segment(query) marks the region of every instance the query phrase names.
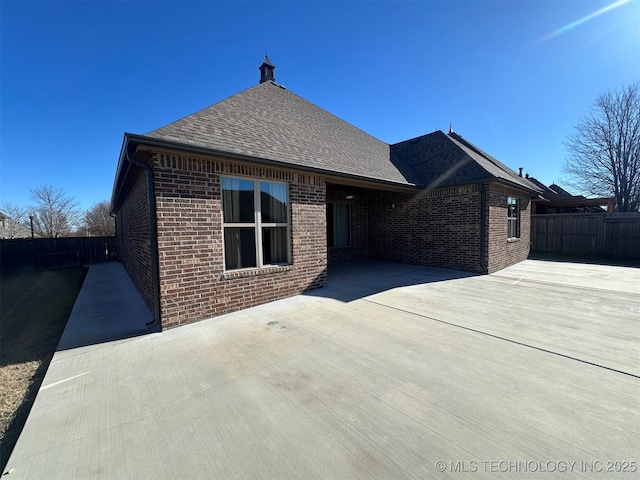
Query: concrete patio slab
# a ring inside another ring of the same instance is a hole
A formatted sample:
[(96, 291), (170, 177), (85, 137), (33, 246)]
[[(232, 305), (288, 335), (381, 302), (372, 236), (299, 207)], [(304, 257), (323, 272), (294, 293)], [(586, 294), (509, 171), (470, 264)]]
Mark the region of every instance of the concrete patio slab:
[[(570, 273), (553, 263), (528, 261), (489, 276), (395, 264), (366, 263), (329, 269), (329, 288), (160, 333), (91, 345), (59, 351), (55, 355), (21, 437), (7, 465), (8, 479), (39, 478), (489, 478), (501, 473), (509, 478), (635, 478), (638, 466), (640, 411), (639, 347), (640, 298), (630, 284), (638, 285), (638, 269), (573, 265)], [(121, 321), (126, 309), (113, 308), (113, 322)], [(75, 308), (70, 323), (87, 321)]]

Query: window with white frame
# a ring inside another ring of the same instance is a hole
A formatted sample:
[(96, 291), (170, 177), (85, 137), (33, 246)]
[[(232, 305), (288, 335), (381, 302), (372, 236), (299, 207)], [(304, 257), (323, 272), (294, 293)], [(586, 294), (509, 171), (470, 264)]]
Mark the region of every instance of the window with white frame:
[(519, 200), (514, 197), (508, 197), (507, 200), (508, 213), (507, 217), (508, 231), (507, 238), (520, 238), (520, 221)]
[(351, 205), (342, 203), (327, 203), (327, 247), (347, 247), (351, 245)]
[(225, 265), (226, 270), (257, 268), (270, 265), (290, 264), (290, 253), (288, 209), (288, 193), (286, 184), (257, 180), (222, 177), (223, 234)]

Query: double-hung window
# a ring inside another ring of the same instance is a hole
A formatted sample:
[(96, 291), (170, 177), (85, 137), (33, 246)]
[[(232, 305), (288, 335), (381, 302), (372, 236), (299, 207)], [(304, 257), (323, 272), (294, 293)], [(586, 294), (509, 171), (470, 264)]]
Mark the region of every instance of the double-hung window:
[(508, 229), (507, 236), (509, 238), (520, 238), (520, 219), (519, 202), (517, 198), (513, 197), (508, 197), (507, 200), (508, 213), (507, 216), (507, 225)]
[(257, 268), (270, 265), (280, 265), (290, 263), (289, 221), (287, 184), (257, 180), (222, 177), (223, 234), (225, 265), (226, 270)]
[(327, 247), (347, 247), (351, 245), (351, 205), (340, 203), (327, 203)]

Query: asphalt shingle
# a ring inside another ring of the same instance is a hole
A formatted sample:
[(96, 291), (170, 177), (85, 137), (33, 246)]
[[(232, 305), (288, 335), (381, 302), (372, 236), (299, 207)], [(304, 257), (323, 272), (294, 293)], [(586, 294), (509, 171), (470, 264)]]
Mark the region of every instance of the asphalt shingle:
[(369, 178), (408, 184), (407, 178), (390, 161), (389, 145), (364, 132), (273, 82), (264, 82), (170, 124), (146, 134), (145, 136), (274, 161)]
[(291, 165), (406, 185), (433, 188), (496, 180), (505, 182), (532, 192), (539, 191), (538, 187), (455, 133), (446, 134), (439, 131), (392, 145), (383, 142), (273, 82), (267, 81), (144, 135), (152, 138), (260, 159), (286, 163)]
[(434, 188), (496, 180), (503, 181), (523, 188), (529, 191), (538, 191), (535, 185), (520, 176), (514, 171), (472, 144), (459, 135), (454, 133), (446, 134), (439, 130), (429, 134), (391, 145), (391, 153), (394, 163), (406, 166), (407, 177), (413, 182), (429, 188)]

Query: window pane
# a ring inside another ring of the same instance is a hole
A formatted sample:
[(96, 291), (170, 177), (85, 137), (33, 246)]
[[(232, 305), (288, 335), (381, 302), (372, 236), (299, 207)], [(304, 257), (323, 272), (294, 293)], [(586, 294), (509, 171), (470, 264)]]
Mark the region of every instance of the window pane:
[(260, 182), (262, 222), (267, 223), (287, 223), (287, 187), (283, 184)]
[(507, 201), (508, 209), (508, 217), (512, 219), (515, 215), (515, 198), (511, 197), (508, 197)]
[(225, 223), (255, 223), (254, 206), (254, 182), (251, 180), (247, 180), (226, 178), (222, 178), (222, 191), (223, 217)]
[(272, 264), (287, 263), (288, 261), (287, 246), (287, 227), (262, 227), (263, 264)]
[(507, 205), (508, 209), (507, 213), (508, 223), (508, 227), (507, 238), (520, 238), (520, 223), (519, 200), (514, 197), (507, 197)]
[(350, 246), (350, 205), (346, 204), (334, 204), (335, 220), (335, 243), (334, 241), (336, 247)]
[(225, 227), (224, 233), (225, 268), (228, 270), (255, 267), (257, 266), (256, 258), (255, 229), (252, 227)]

